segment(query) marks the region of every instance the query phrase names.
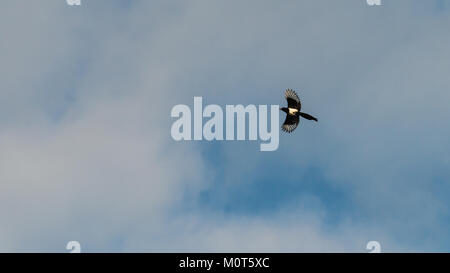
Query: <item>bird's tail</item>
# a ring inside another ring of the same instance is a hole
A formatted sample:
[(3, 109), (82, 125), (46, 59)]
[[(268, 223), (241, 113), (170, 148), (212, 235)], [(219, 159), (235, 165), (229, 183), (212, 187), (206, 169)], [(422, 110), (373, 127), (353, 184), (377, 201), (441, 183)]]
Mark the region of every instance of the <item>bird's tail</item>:
[(300, 116), (304, 118), (309, 120), (313, 120), (317, 122), (318, 120), (318, 119), (308, 114), (302, 112), (298, 113), (300, 114)]

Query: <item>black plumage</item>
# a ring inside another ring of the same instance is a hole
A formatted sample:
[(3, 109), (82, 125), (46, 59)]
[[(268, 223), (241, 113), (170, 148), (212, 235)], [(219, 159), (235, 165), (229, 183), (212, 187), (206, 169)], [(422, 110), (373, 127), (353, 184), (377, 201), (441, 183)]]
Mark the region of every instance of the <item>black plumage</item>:
[(318, 121), (317, 118), (305, 113), (300, 112), (302, 107), (301, 102), (296, 92), (291, 89), (287, 89), (285, 92), (285, 97), (287, 101), (288, 107), (284, 107), (279, 109), (286, 113), (286, 118), (281, 128), (284, 132), (290, 133), (296, 129), (300, 121), (300, 117), (310, 120)]

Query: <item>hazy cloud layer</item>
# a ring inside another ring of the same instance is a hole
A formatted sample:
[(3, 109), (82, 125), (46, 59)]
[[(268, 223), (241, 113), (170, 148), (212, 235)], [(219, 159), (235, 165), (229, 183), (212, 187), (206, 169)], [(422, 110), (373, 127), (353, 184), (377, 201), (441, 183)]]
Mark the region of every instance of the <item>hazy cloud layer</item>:
[[(448, 251), (450, 217), (448, 207), (450, 150), (449, 101), (449, 8), (441, 1), (386, 1), (382, 7), (368, 7), (364, 1), (255, 1), (132, 1), (83, 1), (82, 7), (69, 7), (62, 1), (18, 1), (6, 0), (0, 12), (0, 31), (5, 38), (0, 43), (0, 197), (0, 251), (62, 251), (69, 240), (79, 240), (86, 251), (363, 251), (368, 240), (380, 240), (385, 251)], [(205, 104), (283, 104), (282, 91), (286, 88), (298, 89), (306, 112), (319, 116), (319, 124), (303, 122), (293, 135), (281, 135), (279, 151), (261, 154), (258, 143), (175, 143), (170, 136), (170, 107), (180, 103), (192, 105), (194, 96), (203, 96)]]

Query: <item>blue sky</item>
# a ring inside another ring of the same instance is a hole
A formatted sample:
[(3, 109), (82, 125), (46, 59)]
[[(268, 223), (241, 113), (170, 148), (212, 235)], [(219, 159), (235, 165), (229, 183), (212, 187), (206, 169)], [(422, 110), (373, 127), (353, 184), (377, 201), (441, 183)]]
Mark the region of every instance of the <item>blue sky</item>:
[[(383, 251), (449, 251), (450, 239), (450, 193), (449, 116), (449, 5), (444, 1), (383, 1), (382, 7), (369, 7), (363, 0), (341, 1), (192, 1), (140, 1), (83, 0), (81, 7), (69, 7), (62, 1), (19, 1), (5, 0), (0, 11), (0, 31), (5, 38), (0, 45), (0, 183), (0, 251), (48, 251), (65, 252), (65, 244), (72, 240), (80, 241), (83, 251), (133, 252), (138, 251), (201, 251), (364, 252), (367, 241), (379, 240)], [(170, 135), (170, 109), (177, 104), (193, 105), (193, 96), (202, 96), (205, 104), (284, 104), (283, 92), (287, 87), (297, 90), (303, 102), (303, 110), (320, 118), (318, 123), (303, 121), (293, 135), (280, 134), (279, 150), (272, 152), (259, 152), (259, 142), (174, 142)]]

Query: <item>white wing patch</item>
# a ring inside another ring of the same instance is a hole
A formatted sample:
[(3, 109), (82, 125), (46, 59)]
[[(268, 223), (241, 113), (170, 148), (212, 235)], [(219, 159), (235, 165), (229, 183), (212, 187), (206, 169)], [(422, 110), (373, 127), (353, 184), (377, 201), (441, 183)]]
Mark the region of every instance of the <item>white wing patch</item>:
[(298, 112), (298, 109), (292, 108), (288, 108), (290, 116), (291, 115), (296, 115), (294, 114)]

